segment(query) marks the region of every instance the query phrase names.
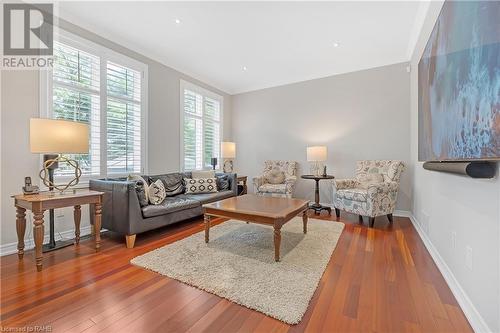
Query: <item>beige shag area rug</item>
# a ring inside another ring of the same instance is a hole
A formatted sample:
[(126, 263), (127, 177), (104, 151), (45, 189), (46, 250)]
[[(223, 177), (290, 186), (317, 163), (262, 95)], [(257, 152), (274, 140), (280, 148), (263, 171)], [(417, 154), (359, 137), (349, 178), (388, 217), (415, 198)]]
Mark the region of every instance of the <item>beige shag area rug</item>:
[(204, 232), (200, 232), (181, 240), (132, 259), (131, 263), (199, 288), (290, 324), (299, 323), (307, 308), (344, 227), (343, 223), (313, 219), (308, 220), (308, 232), (305, 236), (302, 231), (302, 218), (296, 217), (282, 227), (281, 254), (281, 262), (274, 262), (273, 227), (231, 220), (210, 228), (210, 241), (207, 245), (204, 241)]

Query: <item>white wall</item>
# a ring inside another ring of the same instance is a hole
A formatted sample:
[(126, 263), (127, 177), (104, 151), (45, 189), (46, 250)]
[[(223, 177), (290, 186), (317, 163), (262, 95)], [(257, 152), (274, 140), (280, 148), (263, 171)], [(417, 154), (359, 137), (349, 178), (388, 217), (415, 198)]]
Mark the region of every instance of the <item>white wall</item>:
[[(355, 161), (362, 159), (400, 159), (408, 163), (410, 159), (409, 122), (409, 74), (406, 69), (406, 63), (387, 66), (246, 93), (233, 96), (233, 134), (237, 147), (237, 156), (235, 162), (237, 172), (252, 177), (261, 174), (264, 159), (294, 160), (300, 163), (299, 175), (311, 173), (306, 158), (306, 147), (310, 145), (328, 145), (328, 173), (340, 178), (353, 177), (355, 170)], [(396, 209), (410, 210), (410, 174), (404, 173)], [(314, 182), (299, 179), (294, 197), (314, 199)], [(320, 185), (321, 202), (331, 203), (331, 182), (323, 181)]]
[[(7, 71), (1, 72), (1, 203), (0, 222), (1, 230), (0, 246), (17, 242), (15, 227), (15, 210), (10, 196), (21, 192), (25, 176), (31, 176), (36, 185), (38, 181), (38, 172), (41, 167), (39, 155), (30, 153), (29, 144), (29, 117), (40, 117), (39, 106), (39, 76), (37, 71)], [(170, 68), (62, 20), (59, 25), (66, 30), (140, 61), (148, 65), (149, 86), (148, 107), (148, 167), (151, 174), (179, 171), (180, 164), (180, 79), (199, 85), (224, 97), (224, 113), (223, 136), (225, 140), (231, 140), (231, 96)], [(56, 210), (56, 233), (73, 229), (72, 213), (70, 209)], [(82, 208), (82, 228), (88, 227), (89, 223), (87, 208)], [(32, 216), (28, 214), (27, 238), (32, 238), (30, 223)], [(47, 224), (44, 231), (47, 235), (49, 229)], [(57, 217), (64, 213), (64, 217)]]
[[(413, 196), (412, 211), (422, 230), (458, 283), (459, 288), (453, 289), (454, 293), (461, 287), (466, 295), (456, 294), (458, 300), (469, 298), (471, 304), (461, 304), (475, 329), (496, 332), (500, 332), (500, 255), (500, 180), (477, 180), (462, 176), (424, 170), (421, 163), (417, 161), (418, 137), (418, 62), (439, 13), (442, 3), (431, 2), (426, 19), (411, 60), (412, 71), (411, 78), (411, 144)], [(472, 271), (466, 267), (465, 261), (467, 245), (473, 249), (473, 266)], [(456, 232), (456, 249), (452, 245), (452, 232)], [(485, 324), (490, 328), (485, 328)]]

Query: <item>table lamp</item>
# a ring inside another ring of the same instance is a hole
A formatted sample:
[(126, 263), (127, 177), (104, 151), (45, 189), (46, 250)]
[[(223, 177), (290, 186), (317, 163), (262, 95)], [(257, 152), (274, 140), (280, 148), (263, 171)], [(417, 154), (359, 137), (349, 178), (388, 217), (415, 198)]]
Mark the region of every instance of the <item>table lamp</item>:
[(236, 156), (236, 152), (235, 143), (233, 142), (222, 142), (221, 145), (221, 155), (223, 159), (223, 172), (226, 173), (232, 173), (233, 171), (233, 160)]
[(311, 147), (307, 147), (307, 161), (312, 163), (311, 164), (311, 173), (315, 175), (316, 176), (320, 176), (321, 174), (321, 167), (322, 163), (320, 162), (325, 162), (327, 159), (327, 147), (325, 146), (309, 146)]
[[(72, 186), (76, 186), (82, 173), (77, 161), (60, 155), (61, 154), (76, 154), (89, 152), (89, 128), (87, 124), (77, 122), (62, 120), (30, 118), (30, 148), (32, 153), (44, 154), (43, 168), (40, 172), (39, 175), (45, 185), (52, 191), (56, 189), (63, 191)], [(65, 162), (74, 168), (74, 178), (66, 184), (54, 184), (54, 170), (59, 167), (59, 162)], [(44, 252), (65, 246), (70, 245), (56, 246), (54, 234), (54, 210), (50, 208), (50, 243), (44, 246)]]

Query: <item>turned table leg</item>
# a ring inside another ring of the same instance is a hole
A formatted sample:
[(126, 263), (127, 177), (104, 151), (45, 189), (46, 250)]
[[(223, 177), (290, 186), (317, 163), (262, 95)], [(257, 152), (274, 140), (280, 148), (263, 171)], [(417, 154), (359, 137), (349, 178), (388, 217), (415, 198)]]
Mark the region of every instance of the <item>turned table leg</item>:
[(205, 243), (208, 243), (209, 241), (209, 237), (210, 221), (210, 217), (209, 215), (205, 215), (204, 217), (205, 229)]
[(308, 219), (307, 210), (305, 210), (302, 215), (303, 223), (303, 233), (306, 234), (307, 232), (307, 225)]
[(80, 232), (81, 212), (81, 206), (79, 205), (75, 205), (74, 208), (74, 214), (75, 234), (75, 244), (79, 244), (80, 238)]
[(280, 261), (280, 254), (281, 234), (281, 225), (274, 224), (274, 236), (275, 256), (275, 261), (278, 262)]
[(94, 205), (95, 216), (94, 214), (94, 227), (95, 247), (97, 252), (100, 248), (101, 242), (100, 236), (101, 224), (102, 210), (102, 206), (99, 202)]
[(34, 220), (34, 225), (33, 230), (35, 246), (35, 254), (37, 271), (42, 271), (42, 264), (43, 258), (42, 253), (42, 249), (44, 234), (44, 227), (43, 222), (44, 214), (43, 210), (33, 210)]
[(26, 209), (22, 208), (23, 207), (16, 206), (16, 228), (18, 239), (18, 243), (17, 247), (18, 251), (18, 258), (23, 260), (24, 250), (25, 245), (24, 241), (26, 226)]

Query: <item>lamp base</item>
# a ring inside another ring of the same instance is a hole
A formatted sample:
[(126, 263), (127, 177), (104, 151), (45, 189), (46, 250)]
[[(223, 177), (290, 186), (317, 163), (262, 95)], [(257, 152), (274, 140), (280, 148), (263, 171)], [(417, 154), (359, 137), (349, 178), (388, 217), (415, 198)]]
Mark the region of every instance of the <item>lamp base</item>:
[(73, 245), (74, 243), (74, 241), (70, 239), (71, 240), (62, 240), (56, 241), (53, 243), (42, 244), (42, 251), (43, 253), (50, 252), (56, 250)]
[(233, 171), (233, 160), (229, 159), (225, 159), (223, 165), (223, 172), (226, 173), (232, 173)]

